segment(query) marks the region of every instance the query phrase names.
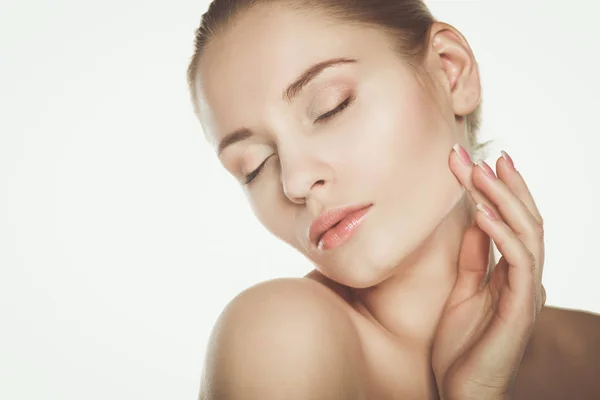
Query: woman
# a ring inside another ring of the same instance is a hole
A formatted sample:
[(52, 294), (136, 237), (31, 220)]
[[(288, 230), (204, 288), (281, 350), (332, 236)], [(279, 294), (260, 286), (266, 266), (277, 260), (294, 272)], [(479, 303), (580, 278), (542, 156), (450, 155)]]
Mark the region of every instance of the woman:
[[(435, 21), (421, 0), (357, 1), (268, 1), (213, 1), (197, 32), (195, 53), (187, 73), (195, 110), (224, 167), (242, 183), (255, 213), (265, 228), (309, 258), (317, 268), (304, 278), (272, 280), (249, 288), (230, 302), (214, 327), (201, 384), (201, 399), (527, 399), (600, 398), (600, 386), (592, 376), (600, 358), (600, 318), (587, 313), (543, 307), (546, 297), (541, 283), (544, 255), (542, 218), (525, 182), (507, 153), (498, 158), (495, 174), (487, 164), (470, 160), (481, 158), (485, 146), (477, 142), (481, 96), (478, 66), (466, 40), (453, 26)], [(494, 261), (490, 238), (503, 256)]]

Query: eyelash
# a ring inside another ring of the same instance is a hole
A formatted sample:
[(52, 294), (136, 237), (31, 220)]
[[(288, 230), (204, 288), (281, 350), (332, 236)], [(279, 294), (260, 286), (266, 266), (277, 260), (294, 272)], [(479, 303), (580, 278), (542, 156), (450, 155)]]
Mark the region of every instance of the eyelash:
[[(314, 123), (319, 123), (323, 121), (327, 120), (331, 118), (346, 108), (355, 100), (355, 96), (351, 94), (351, 96), (347, 98), (334, 109), (322, 115), (315, 120)], [(256, 169), (249, 174), (245, 176), (245, 180), (244, 184), (247, 185), (251, 183), (258, 175), (261, 171), (265, 164), (269, 159), (272, 155), (264, 160)]]
[(251, 183), (258, 175), (267, 161), (268, 161), (270, 157), (274, 155), (275, 154), (273, 154), (268, 157), (253, 171), (249, 174), (245, 176), (245, 180), (244, 184), (247, 185)]
[(332, 117), (343, 110), (347, 107), (354, 101), (355, 97), (356, 96), (352, 95), (351, 96), (347, 98), (340, 104), (334, 109), (326, 113), (319, 117), (314, 121), (315, 123), (326, 120)]

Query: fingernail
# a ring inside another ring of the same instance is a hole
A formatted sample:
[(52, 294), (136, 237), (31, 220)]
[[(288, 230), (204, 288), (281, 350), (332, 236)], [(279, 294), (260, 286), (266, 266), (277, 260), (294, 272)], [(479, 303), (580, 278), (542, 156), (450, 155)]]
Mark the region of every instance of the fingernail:
[(481, 160), (478, 160), (477, 163), (478, 166), (483, 170), (485, 174), (491, 178), (496, 179), (496, 176), (494, 172), (485, 161)]
[(507, 162), (510, 167), (514, 170), (515, 168), (514, 163), (511, 157), (503, 150), (501, 152), (502, 156)]
[(476, 208), (484, 213), (488, 218), (492, 220), (496, 220), (497, 218), (496, 214), (488, 207), (485, 205), (481, 203), (476, 204)]
[(472, 166), (472, 162), (471, 158), (468, 153), (460, 144), (456, 143), (453, 147), (454, 150), (458, 155), (461, 161), (467, 166)]

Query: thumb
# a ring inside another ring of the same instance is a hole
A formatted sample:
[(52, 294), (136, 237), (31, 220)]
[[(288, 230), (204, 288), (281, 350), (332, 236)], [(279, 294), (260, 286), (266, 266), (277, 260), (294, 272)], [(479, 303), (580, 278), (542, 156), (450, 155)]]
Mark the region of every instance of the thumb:
[(458, 261), (457, 279), (453, 290), (448, 301), (448, 306), (453, 306), (458, 304), (471, 297), (479, 291), (481, 283), (486, 276), (489, 262), (490, 246), (490, 237), (475, 224), (473, 224), (465, 231), (461, 245)]

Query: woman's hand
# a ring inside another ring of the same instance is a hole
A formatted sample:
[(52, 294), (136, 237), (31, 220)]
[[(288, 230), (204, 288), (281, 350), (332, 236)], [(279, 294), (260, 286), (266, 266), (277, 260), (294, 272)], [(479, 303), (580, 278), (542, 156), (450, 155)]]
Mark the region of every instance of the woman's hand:
[[(464, 149), (455, 146), (457, 150), (452, 152), (449, 163), (453, 172), (478, 206), (476, 221), (465, 233), (460, 251), (457, 280), (445, 306), (437, 330), (432, 349), (432, 365), (441, 399), (459, 400), (474, 399), (510, 399), (519, 367), (535, 321), (545, 302), (545, 293), (541, 283), (544, 252), (542, 219), (529, 190), (519, 172), (515, 170), (509, 157), (500, 157), (496, 163), (497, 177), (487, 164), (474, 165)], [(502, 256), (486, 282), (490, 241), (491, 237)]]

